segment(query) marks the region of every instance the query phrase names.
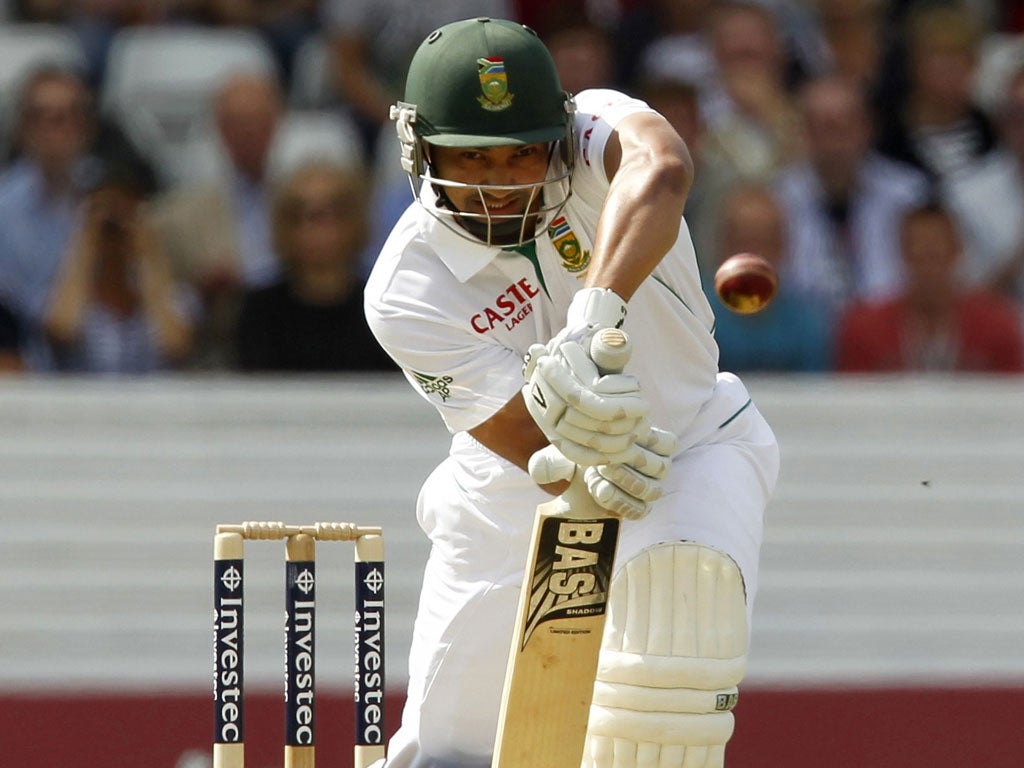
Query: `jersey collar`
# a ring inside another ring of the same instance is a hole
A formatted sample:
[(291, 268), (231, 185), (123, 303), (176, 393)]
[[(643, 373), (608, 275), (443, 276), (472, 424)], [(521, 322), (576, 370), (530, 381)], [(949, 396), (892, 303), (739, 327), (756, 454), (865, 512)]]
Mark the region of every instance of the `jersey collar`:
[(459, 281), (464, 283), (493, 261), (496, 256), (501, 252), (501, 248), (471, 241), (454, 232), (437, 218), (428, 212), (437, 203), (437, 195), (428, 184), (424, 184), (420, 196), (420, 230), (426, 241), (436, 252), (442, 262)]

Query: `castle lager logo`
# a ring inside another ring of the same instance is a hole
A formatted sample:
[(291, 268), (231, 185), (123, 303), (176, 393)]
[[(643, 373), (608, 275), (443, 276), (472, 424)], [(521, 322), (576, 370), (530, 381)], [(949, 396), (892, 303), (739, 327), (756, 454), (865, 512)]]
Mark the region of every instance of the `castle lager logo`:
[(501, 111), (512, 105), (513, 95), (508, 92), (508, 84), (504, 61), (501, 57), (477, 58), (478, 74), (483, 95), (477, 98), (480, 104), (486, 111)]
[(549, 225), (548, 234), (553, 244), (560, 255), (564, 268), (571, 273), (577, 273), (586, 270), (590, 262), (590, 251), (582, 249), (577, 237), (564, 216), (559, 216)]

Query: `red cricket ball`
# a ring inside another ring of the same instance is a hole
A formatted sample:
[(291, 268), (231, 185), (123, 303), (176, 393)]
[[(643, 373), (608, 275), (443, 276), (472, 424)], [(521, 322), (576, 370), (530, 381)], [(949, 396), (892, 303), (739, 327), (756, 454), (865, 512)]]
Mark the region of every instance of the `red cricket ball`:
[(762, 257), (751, 253), (740, 253), (727, 258), (716, 271), (714, 282), (716, 294), (724, 305), (731, 310), (740, 314), (750, 314), (758, 312), (765, 308), (775, 296), (778, 286), (778, 276), (772, 264)]

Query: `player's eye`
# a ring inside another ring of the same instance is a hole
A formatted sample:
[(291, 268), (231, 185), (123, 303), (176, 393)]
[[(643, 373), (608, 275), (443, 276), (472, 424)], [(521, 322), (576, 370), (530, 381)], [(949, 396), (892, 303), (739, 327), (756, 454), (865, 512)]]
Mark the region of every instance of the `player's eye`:
[(461, 152), (461, 157), (466, 160), (473, 161), (480, 160), (483, 156), (481, 152), (469, 150)]

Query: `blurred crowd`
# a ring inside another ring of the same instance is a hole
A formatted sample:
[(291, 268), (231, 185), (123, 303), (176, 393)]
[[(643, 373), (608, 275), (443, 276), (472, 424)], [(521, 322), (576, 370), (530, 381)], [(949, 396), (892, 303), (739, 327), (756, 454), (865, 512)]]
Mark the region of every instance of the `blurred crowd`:
[(138, 374), (165, 371), (320, 372), (393, 369), (370, 335), (362, 315), (362, 286), (379, 246), (411, 198), (388, 117), (415, 47), (434, 28), (453, 19), (484, 15), (517, 19), (533, 27), (551, 49), (566, 91), (611, 86), (642, 98), (671, 121), (692, 151), (697, 177), (685, 211), (707, 287), (719, 262), (735, 252), (756, 252), (773, 261), (781, 276), (779, 297), (760, 315), (736, 316), (715, 303), (722, 368), (742, 372), (1024, 372), (1024, 3), (995, 0), (229, 0), (0, 0), (0, 372)]

